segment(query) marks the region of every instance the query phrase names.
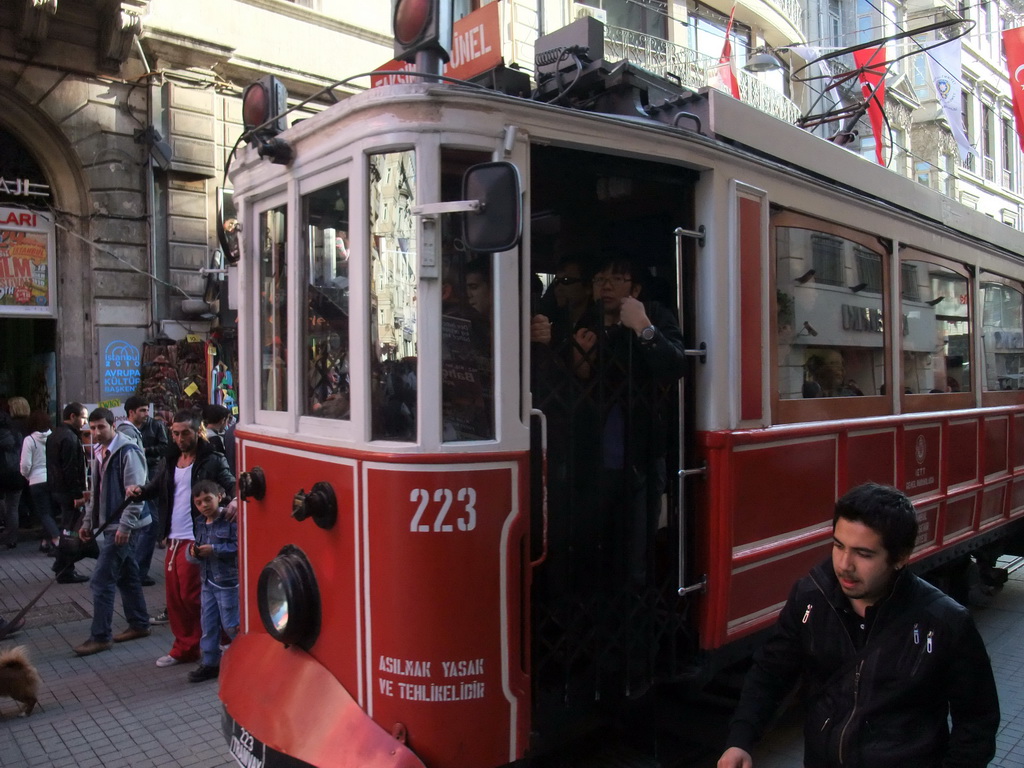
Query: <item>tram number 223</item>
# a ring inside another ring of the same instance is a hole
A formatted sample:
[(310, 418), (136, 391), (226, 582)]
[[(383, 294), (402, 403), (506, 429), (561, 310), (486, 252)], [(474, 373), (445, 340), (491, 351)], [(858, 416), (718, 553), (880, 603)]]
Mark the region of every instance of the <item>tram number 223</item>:
[[(423, 532), (452, 532), (456, 529), (466, 532), (474, 530), (476, 526), (476, 492), (474, 488), (462, 488), (454, 492), (450, 489), (442, 488), (434, 490), (432, 498), (429, 490), (418, 488), (411, 491), (410, 502), (417, 505), (410, 524), (410, 531), (414, 533)], [(454, 516), (454, 520), (449, 519), (450, 512)]]

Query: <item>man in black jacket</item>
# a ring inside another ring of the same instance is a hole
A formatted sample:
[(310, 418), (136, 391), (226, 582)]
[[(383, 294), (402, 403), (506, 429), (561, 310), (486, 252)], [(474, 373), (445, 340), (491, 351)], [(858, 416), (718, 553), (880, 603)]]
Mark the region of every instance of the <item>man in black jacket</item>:
[[(125, 402), (124, 406), (128, 421), (139, 430), (146, 461), (149, 478), (155, 478), (168, 447), (168, 439), (163, 423), (150, 416), (150, 405), (142, 396), (132, 395)], [(145, 509), (151, 516), (154, 523), (141, 531), (135, 557), (139, 566), (141, 582), (143, 586), (150, 586), (156, 583), (149, 572), (153, 555), (158, 538), (162, 529), (158, 505), (147, 500)]]
[(235, 481), (224, 456), (216, 452), (207, 440), (200, 435), (200, 417), (189, 410), (181, 410), (174, 415), (171, 427), (171, 445), (156, 477), (150, 479), (144, 487), (133, 486), (126, 489), (128, 495), (144, 500), (155, 499), (160, 511), (163, 538), (168, 541), (165, 557), (165, 585), (169, 623), (175, 639), (170, 652), (156, 661), (157, 666), (165, 667), (200, 659), (199, 641), (201, 636), (200, 607), (201, 586), (198, 565), (186, 559), (187, 546), (195, 540), (194, 523), (199, 514), (194, 504), (191, 489), (200, 480), (209, 479), (219, 484), (229, 496), (233, 496)]
[[(51, 433), (46, 441), (47, 480), (54, 507), (60, 515), (61, 530), (77, 531), (77, 519), (85, 503), (86, 477), (86, 465), (84, 449), (80, 432), (87, 422), (87, 411), (81, 403), (73, 402), (66, 405), (62, 413), (62, 422)], [(76, 583), (88, 581), (88, 577), (77, 573), (73, 567), (73, 560), (58, 550), (52, 569), (58, 574), (57, 583)]]
[(802, 673), (807, 693), (804, 766), (811, 768), (845, 765), (855, 768), (985, 768), (995, 753), (995, 737), (1000, 721), (997, 693), (987, 651), (967, 609), (905, 569), (919, 530), (915, 511), (907, 497), (896, 489), (867, 483), (850, 491), (837, 502), (834, 515), (832, 556), (794, 586), (770, 640), (756, 654), (729, 730), (728, 748), (719, 760), (718, 768), (751, 768), (750, 748)]

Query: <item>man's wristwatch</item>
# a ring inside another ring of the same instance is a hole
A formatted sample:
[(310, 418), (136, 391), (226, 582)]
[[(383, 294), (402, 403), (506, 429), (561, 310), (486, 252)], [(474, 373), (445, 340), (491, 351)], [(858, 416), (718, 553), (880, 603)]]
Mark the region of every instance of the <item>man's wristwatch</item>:
[(652, 324), (644, 328), (640, 333), (640, 337), (641, 341), (649, 343), (654, 340), (657, 331), (656, 327)]

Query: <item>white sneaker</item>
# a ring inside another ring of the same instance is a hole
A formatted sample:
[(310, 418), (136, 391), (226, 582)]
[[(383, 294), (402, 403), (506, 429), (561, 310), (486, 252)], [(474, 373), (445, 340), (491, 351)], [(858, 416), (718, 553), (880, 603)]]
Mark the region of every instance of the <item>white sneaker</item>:
[(170, 655), (165, 655), (156, 660), (156, 667), (168, 667), (176, 665), (181, 663), (181, 660), (174, 657)]

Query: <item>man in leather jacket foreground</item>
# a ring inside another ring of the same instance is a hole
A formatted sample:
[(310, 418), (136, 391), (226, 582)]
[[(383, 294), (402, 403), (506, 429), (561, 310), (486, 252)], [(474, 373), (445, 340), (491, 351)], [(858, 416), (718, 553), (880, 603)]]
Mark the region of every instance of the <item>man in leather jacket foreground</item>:
[(832, 556), (795, 584), (769, 641), (755, 655), (717, 768), (749, 768), (754, 764), (749, 751), (775, 713), (779, 703), (802, 675), (806, 701), (804, 767), (853, 766), (857, 768), (984, 768), (993, 757), (1000, 718), (996, 687), (987, 652), (968, 610), (906, 569), (918, 532), (917, 514), (907, 496), (893, 488), (868, 483), (851, 490), (835, 504)]

